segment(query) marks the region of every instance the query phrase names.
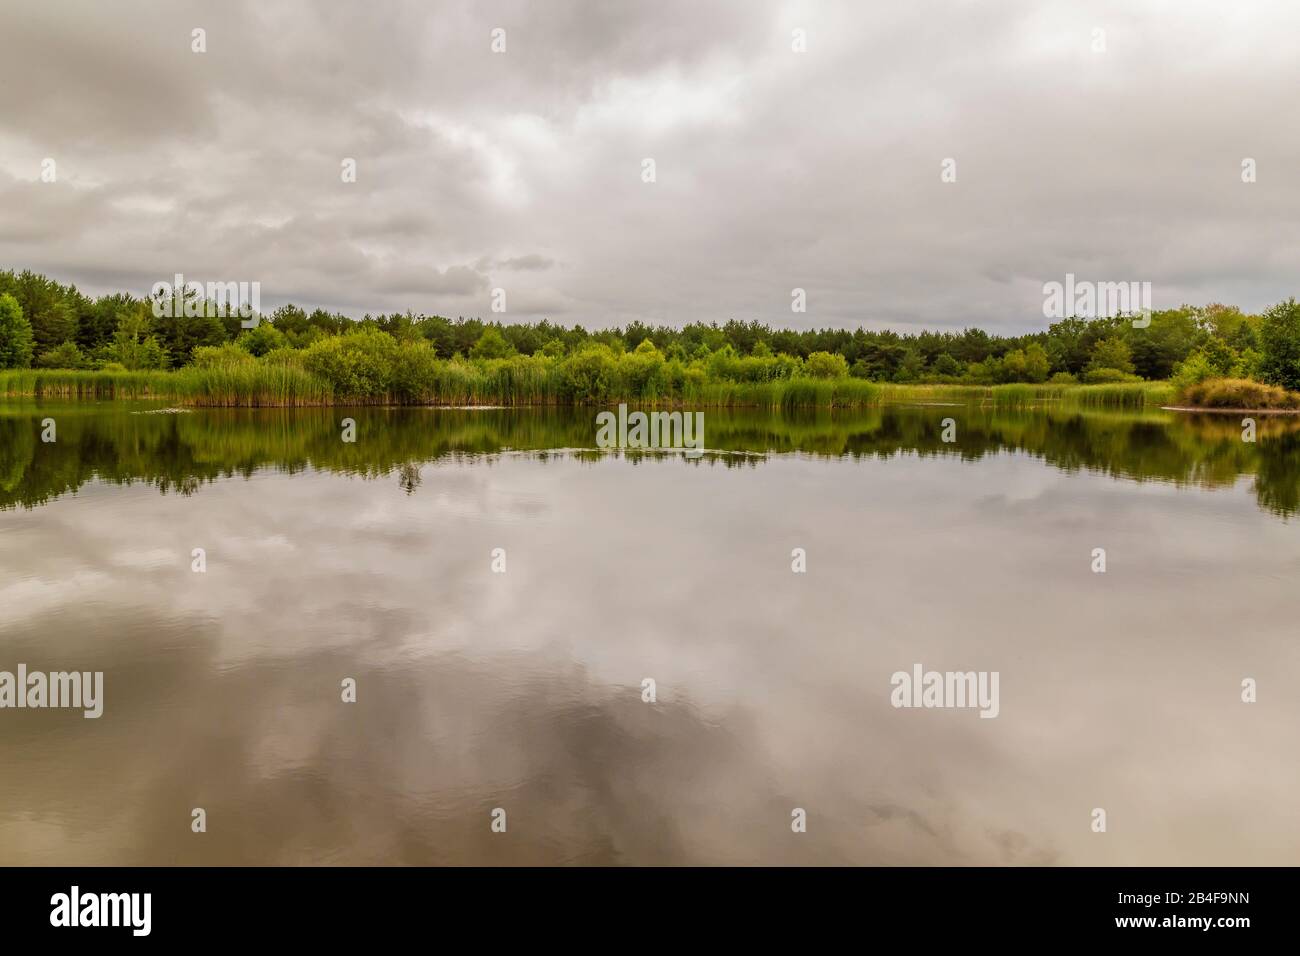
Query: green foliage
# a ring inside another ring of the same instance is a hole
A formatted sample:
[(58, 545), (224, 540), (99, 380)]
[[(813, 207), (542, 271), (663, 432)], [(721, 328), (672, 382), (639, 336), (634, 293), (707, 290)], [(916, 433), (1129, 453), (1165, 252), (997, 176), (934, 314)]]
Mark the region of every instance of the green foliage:
[[(1274, 307), (1262, 318), (1219, 304), (1154, 312), (1148, 327), (1134, 328), (1129, 318), (1063, 319), (1033, 334), (1002, 336), (971, 328), (958, 332), (822, 329), (774, 329), (756, 322), (690, 323), (680, 329), (637, 322), (596, 332), (540, 323), (503, 325), (470, 318), (402, 313), (368, 315), (362, 320), (287, 304), (253, 329), (242, 328), (238, 317), (214, 318), (197, 298), (169, 316), (153, 316), (148, 301), (121, 294), (91, 299), (69, 286), (30, 272), (0, 272), (0, 296), (11, 295), (31, 337), (9, 311), (0, 322), (0, 364), (62, 366), (120, 371), (195, 367), (206, 371), (246, 363), (226, 346), (274, 366), (296, 369), (310, 377), (301, 394), (322, 390), (341, 402), (517, 403), (600, 402), (615, 398), (656, 402), (694, 400), (707, 388), (718, 399), (763, 403), (833, 400), (866, 392), (823, 393), (809, 383), (957, 384), (977, 388), (1086, 382), (1112, 386), (1175, 375), (1180, 387), (1216, 377), (1258, 378), (1293, 386), (1300, 382), (1300, 309), (1293, 300)], [(269, 395), (278, 387), (269, 382), (257, 387)]]
[(1267, 309), (1263, 314), (1258, 332), (1259, 348), (1258, 373), (1264, 382), (1290, 390), (1300, 390), (1300, 304), (1293, 298)]
[(1101, 340), (1094, 346), (1084, 379), (1086, 381), (1116, 381), (1113, 376), (1105, 375), (1100, 378), (1094, 376), (1102, 374), (1102, 370), (1111, 370), (1130, 375), (1134, 373), (1130, 347), (1121, 335), (1116, 334)]
[(168, 354), (150, 330), (147, 306), (142, 304), (138, 307), (126, 310), (119, 314), (117, 330), (110, 345), (105, 348), (103, 356), (105, 361), (115, 363), (130, 371), (156, 370), (166, 368), (168, 364)]
[(499, 329), (493, 326), (488, 326), (471, 349), (470, 358), (487, 360), (504, 358), (514, 353), (514, 348), (504, 337)]
[(1107, 366), (1096, 366), (1090, 365), (1083, 375), (1083, 383), (1088, 384), (1107, 384), (1131, 382), (1142, 382), (1141, 378), (1129, 372), (1125, 372), (1120, 369)]
[(1181, 392), (1208, 379), (1225, 377), (1231, 373), (1238, 360), (1236, 356), (1231, 354), (1226, 356), (1215, 353), (1212, 349), (1202, 348), (1197, 350), (1175, 366), (1170, 382)]
[(30, 365), (34, 348), (34, 337), (31, 325), (24, 316), (21, 306), (12, 294), (0, 294), (0, 369), (17, 368), (25, 368)]
[(259, 322), (256, 326), (242, 333), (236, 341), (237, 345), (248, 351), (252, 355), (260, 357), (274, 350), (288, 347), (289, 341), (285, 333), (276, 326), (268, 322)]
[(228, 342), (218, 346), (205, 346), (194, 349), (192, 356), (192, 366), (201, 369), (207, 369), (240, 365), (253, 364), (256, 360), (252, 353), (236, 344)]
[(578, 403), (599, 404), (606, 402), (610, 398), (617, 371), (617, 361), (612, 350), (606, 345), (590, 345), (564, 359), (561, 365), (562, 386), (566, 397)]
[(1047, 379), (1050, 367), (1046, 351), (1037, 342), (1029, 344), (1024, 350), (1016, 349), (1002, 358), (1001, 381), (1008, 382), (1042, 383)]
[(939, 355), (933, 363), (932, 370), (935, 375), (944, 379), (960, 377), (965, 371), (963, 364), (951, 355), (945, 352)]
[(816, 379), (835, 379), (848, 377), (848, 363), (842, 356), (823, 351), (819, 351), (810, 354), (805, 361), (804, 370), (807, 375)]
[(304, 350), (303, 367), (328, 385), (336, 396), (345, 399), (361, 399), (379, 397), (387, 397), (398, 352), (401, 347), (392, 337), (378, 330), (366, 330), (347, 335), (320, 339)]
[(91, 363), (74, 341), (68, 341), (57, 347), (41, 354), (35, 363), (38, 368), (81, 369), (89, 368)]

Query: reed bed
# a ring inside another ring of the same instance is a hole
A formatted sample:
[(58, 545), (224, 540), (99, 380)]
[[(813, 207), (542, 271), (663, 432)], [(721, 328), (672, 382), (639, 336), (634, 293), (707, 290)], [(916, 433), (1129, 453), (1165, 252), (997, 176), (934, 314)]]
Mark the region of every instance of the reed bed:
[(590, 362), (527, 357), (487, 361), (435, 360), (427, 350), (400, 351), (378, 363), (306, 363), (296, 360), (248, 360), (189, 366), (170, 372), (8, 370), (0, 372), (0, 396), (71, 399), (163, 399), (185, 405), (223, 407), (291, 407), (344, 405), (517, 406), (638, 404), (777, 409), (867, 407), (893, 403), (955, 402), (1011, 409), (1045, 405), (1069, 408), (1137, 409), (1171, 402), (1175, 392), (1167, 383), (1151, 382), (1098, 385), (1013, 384), (989, 386), (891, 384), (852, 378), (822, 379), (800, 377), (761, 381), (712, 380), (698, 369), (665, 362), (648, 368), (617, 361)]

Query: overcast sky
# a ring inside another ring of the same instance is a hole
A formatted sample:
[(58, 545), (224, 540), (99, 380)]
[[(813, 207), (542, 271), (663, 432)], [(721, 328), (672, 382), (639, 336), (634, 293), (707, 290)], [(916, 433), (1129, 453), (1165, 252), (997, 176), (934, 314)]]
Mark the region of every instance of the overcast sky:
[[(778, 3), (656, 0), (643, 2), (184, 2), (0, 0), (0, 268), (39, 270), (92, 292), (143, 292), (179, 270), (192, 280), (260, 281), (264, 309), (288, 301), (350, 312), (405, 310), (491, 317), (491, 289), (506, 289), (507, 321), (549, 317), (568, 326), (754, 319), (785, 326), (1042, 328), (1043, 282), (1150, 280), (1156, 307), (1224, 300), (1254, 310), (1300, 291), (1300, 2), (978, 0)], [(807, 313), (791, 312), (791, 289), (806, 289)], [(1242, 159), (1257, 161), (1257, 183), (1242, 183)], [(956, 160), (956, 183), (940, 181), (944, 159)], [(343, 159), (356, 159), (356, 183), (342, 182)], [(194, 29), (206, 30), (206, 53), (192, 53)], [(505, 53), (492, 52), (492, 30), (505, 29)], [(41, 181), (44, 159), (55, 160), (56, 182)], [(654, 158), (656, 182), (643, 182), (643, 159)], [(806, 31), (806, 53), (795, 52), (795, 29)]]

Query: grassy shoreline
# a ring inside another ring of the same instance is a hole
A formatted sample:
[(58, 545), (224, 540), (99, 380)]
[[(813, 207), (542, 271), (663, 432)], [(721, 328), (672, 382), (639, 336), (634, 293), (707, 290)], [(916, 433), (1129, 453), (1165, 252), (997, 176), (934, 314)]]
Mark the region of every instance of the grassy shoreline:
[(540, 383), (515, 381), (491, 368), (460, 367), (453, 373), (415, 387), (372, 393), (338, 394), (327, 382), (299, 367), (256, 365), (205, 369), (189, 367), (173, 371), (0, 370), (0, 397), (112, 400), (160, 399), (197, 407), (310, 407), (340, 405), (496, 406), (597, 406), (625, 402), (638, 405), (776, 408), (815, 407), (867, 407), (892, 402), (948, 401), (1010, 407), (1047, 403), (1073, 407), (1132, 408), (1169, 404), (1175, 392), (1167, 382), (1148, 382), (1105, 385), (1007, 384), (1002, 385), (912, 384), (879, 383), (853, 378), (826, 379), (796, 378), (766, 382), (688, 381), (668, 394), (626, 393), (617, 388), (578, 397)]

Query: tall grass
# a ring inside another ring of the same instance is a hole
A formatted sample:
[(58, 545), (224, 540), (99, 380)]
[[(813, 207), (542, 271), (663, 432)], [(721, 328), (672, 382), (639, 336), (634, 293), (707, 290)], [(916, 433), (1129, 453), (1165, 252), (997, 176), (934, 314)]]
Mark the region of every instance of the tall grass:
[(283, 406), (288, 407), (332, 404), (332, 391), (328, 383), (298, 367), (286, 364), (248, 363), (205, 367), (187, 367), (171, 373), (169, 397), (196, 406)]
[(162, 371), (95, 371), (19, 369), (0, 371), (0, 395), (15, 397), (23, 396), (86, 399), (141, 399), (170, 397), (175, 393), (176, 374)]
[(613, 361), (592, 364), (523, 356), (493, 361), (435, 360), (427, 350), (397, 353), (366, 369), (348, 363), (313, 368), (294, 358), (211, 362), (166, 372), (0, 370), (0, 395), (84, 399), (162, 399), (195, 406), (289, 407), (338, 405), (502, 405), (506, 406), (640, 404), (777, 409), (863, 407), (897, 403), (952, 402), (1012, 409), (1043, 405), (1078, 408), (1138, 409), (1171, 401), (1174, 390), (1166, 383), (1151, 382), (1104, 385), (1011, 384), (991, 386), (889, 384), (853, 378), (822, 379), (802, 377), (733, 382), (669, 363), (650, 369)]
[(1062, 407), (1089, 408), (1138, 409), (1167, 402), (1172, 396), (1173, 389), (1166, 382), (1139, 382), (1133, 383), (1098, 385), (1016, 383), (986, 386), (962, 385), (913, 385), (883, 384), (878, 386), (883, 400), (898, 402), (953, 402), (987, 404), (997, 408), (1011, 409), (1050, 404)]

